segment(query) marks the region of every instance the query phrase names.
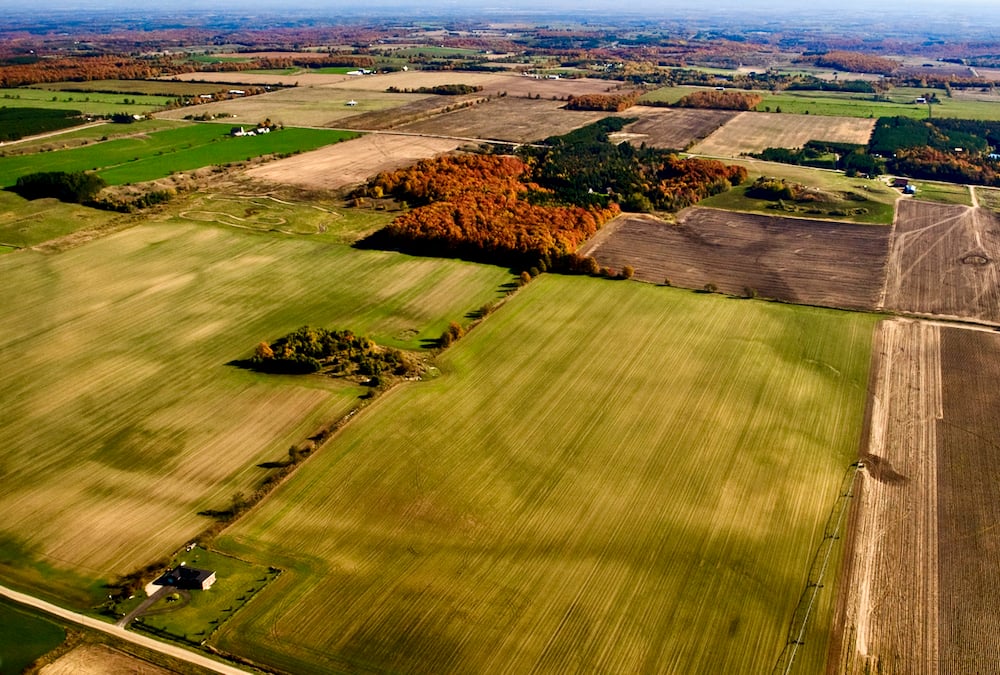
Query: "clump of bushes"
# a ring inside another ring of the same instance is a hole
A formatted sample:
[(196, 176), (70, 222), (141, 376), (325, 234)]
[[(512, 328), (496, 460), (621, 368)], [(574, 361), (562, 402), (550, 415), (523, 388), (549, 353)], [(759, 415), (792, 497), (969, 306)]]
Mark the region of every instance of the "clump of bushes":
[(98, 175), (87, 172), (71, 172), (55, 171), (32, 173), (18, 178), (11, 190), (23, 198), (31, 200), (45, 198), (54, 198), (64, 202), (73, 203), (85, 203), (93, 200), (102, 189), (106, 186), (106, 182)]

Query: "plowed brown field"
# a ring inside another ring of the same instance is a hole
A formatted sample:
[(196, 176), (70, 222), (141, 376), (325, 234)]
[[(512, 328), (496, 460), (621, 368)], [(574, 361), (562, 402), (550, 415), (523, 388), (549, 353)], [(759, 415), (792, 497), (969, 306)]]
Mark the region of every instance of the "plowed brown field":
[(629, 117), (640, 117), (637, 121), (627, 126), (623, 133), (614, 136), (638, 145), (644, 143), (653, 147), (681, 150), (704, 138), (735, 117), (739, 113), (732, 111), (689, 109), (670, 109), (641, 106), (634, 106), (622, 114)]
[(459, 141), (446, 139), (380, 134), (369, 134), (362, 137), (266, 164), (247, 172), (250, 177), (314, 189), (338, 190), (348, 186), (360, 183), (378, 172), (407, 166), (418, 160), (453, 150), (460, 145)]
[(997, 565), (1000, 547), (995, 524), (1000, 520), (1000, 474), (995, 459), (1000, 437), (1000, 426), (994, 413), (1000, 401), (995, 381), (1000, 373), (1000, 335), (979, 329), (945, 327), (921, 321), (897, 319), (883, 322), (876, 334), (868, 426), (862, 453), (864, 465), (856, 491), (852, 520), (853, 538), (846, 556), (841, 596), (828, 673), (973, 674), (995, 672), (1000, 642), (1000, 576)]
[(1000, 260), (1000, 217), (985, 209), (909, 200), (898, 203), (883, 305), (886, 309), (964, 318), (1000, 324), (1000, 274), (996, 263)]
[(769, 147), (797, 148), (812, 140), (867, 144), (876, 120), (869, 119), (827, 116), (748, 112), (741, 113), (692, 149), (695, 153), (708, 155), (736, 157), (744, 153), (757, 153)]
[(836, 307), (868, 309), (875, 307), (881, 288), (888, 247), (889, 229), (881, 227), (730, 212), (716, 209), (694, 208), (680, 212), (676, 226), (649, 216), (629, 215), (616, 219), (584, 247), (581, 252), (595, 256), (601, 265), (618, 269), (632, 264), (639, 279), (660, 283), (667, 279), (674, 285), (697, 289), (713, 283), (721, 293), (742, 294), (748, 287), (763, 296), (797, 303)]

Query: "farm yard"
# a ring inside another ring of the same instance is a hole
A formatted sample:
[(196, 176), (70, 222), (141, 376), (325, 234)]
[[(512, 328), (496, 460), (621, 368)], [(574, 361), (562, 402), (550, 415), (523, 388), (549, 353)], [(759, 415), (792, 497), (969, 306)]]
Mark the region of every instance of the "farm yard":
[(770, 113), (742, 112), (706, 138), (692, 147), (691, 152), (701, 155), (728, 157), (737, 157), (743, 154), (760, 152), (768, 147), (797, 148), (812, 140), (862, 144), (867, 144), (875, 123), (875, 119), (861, 119), (846, 117), (828, 117)]
[(899, 319), (882, 322), (876, 339), (866, 447), (856, 489), (855, 528), (848, 555), (831, 663), (844, 664), (835, 672), (986, 673), (996, 661), (997, 628), (996, 539), (989, 533), (997, 519), (995, 449), (1000, 433), (992, 414), (998, 402), (995, 388), (1000, 341), (993, 332)]
[(626, 265), (634, 266), (636, 279), (702, 290), (710, 284), (720, 292), (735, 295), (757, 295), (794, 303), (870, 310), (877, 305), (884, 277), (889, 237), (889, 228), (740, 213), (697, 207), (680, 212), (675, 225), (647, 215), (624, 215), (611, 223), (581, 249), (605, 266), (621, 269)]
[[(103, 598), (102, 582), (137, 569), (195, 536), (212, 523), (198, 511), (226, 508), (237, 492), (251, 493), (268, 472), (255, 464), (286, 458), (288, 449), (355, 406), (365, 388), (322, 378), (267, 377), (225, 365), (248, 354), (262, 339), (272, 339), (306, 323), (355, 329), (393, 346), (415, 349), (440, 335), (447, 324), (499, 296), (510, 275), (499, 268), (349, 249), (300, 236), (255, 233), (167, 214), (157, 220), (49, 256), (27, 251), (0, 256), (3, 278), (19, 291), (9, 296), (0, 323), (0, 400), (7, 414), (0, 437), (7, 450), (1, 465), (6, 488), (0, 496), (0, 557), (5, 579), (40, 587), (82, 606)], [(248, 200), (260, 223), (271, 224), (275, 215)]]
[[(698, 295), (684, 291), (577, 277), (546, 276), (530, 284), (441, 358), (439, 379), (402, 386), (381, 398), (250, 515), (222, 534), (221, 550), (288, 570), (221, 630), (217, 645), (290, 672), (323, 672), (359, 668), (414, 672), (769, 672), (784, 649), (794, 613), (843, 475), (857, 453), (874, 316)], [(814, 613), (796, 658), (812, 673), (824, 663), (829, 612)]]
[(909, 200), (899, 202), (896, 224), (894, 228), (883, 307), (892, 310), (961, 318), (996, 324), (1000, 322), (1000, 280), (997, 275), (997, 262), (1000, 258), (1000, 216), (986, 209)]

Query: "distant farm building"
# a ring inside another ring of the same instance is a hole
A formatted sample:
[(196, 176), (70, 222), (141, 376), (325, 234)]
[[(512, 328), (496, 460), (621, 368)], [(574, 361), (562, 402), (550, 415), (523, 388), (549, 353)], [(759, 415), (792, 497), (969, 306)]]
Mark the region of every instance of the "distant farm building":
[(346, 105), (351, 107), (359, 105), (357, 101), (352, 99), (347, 102)]
[(227, 92), (231, 95), (238, 96), (242, 96), (246, 94), (245, 90), (236, 89), (232, 89)]
[(898, 177), (893, 179), (892, 187), (899, 188), (906, 188), (909, 184), (909, 180), (906, 178), (900, 178)]
[(173, 588), (181, 590), (208, 590), (216, 580), (216, 573), (212, 571), (189, 567), (183, 564), (170, 570), (145, 586), (146, 595), (152, 595), (162, 588)]

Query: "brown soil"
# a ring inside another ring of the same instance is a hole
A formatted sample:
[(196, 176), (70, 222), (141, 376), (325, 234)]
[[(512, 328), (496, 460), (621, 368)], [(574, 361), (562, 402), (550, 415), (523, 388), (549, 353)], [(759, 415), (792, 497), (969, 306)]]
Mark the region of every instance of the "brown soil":
[(986, 209), (909, 200), (903, 200), (898, 203), (883, 304), (886, 309), (1000, 323), (1000, 216)]
[(637, 146), (643, 143), (653, 147), (668, 149), (683, 150), (703, 139), (735, 117), (738, 113), (733, 111), (686, 109), (672, 109), (641, 106), (634, 106), (622, 114), (629, 117), (639, 116), (639, 120), (625, 127), (623, 139)]
[(378, 134), (369, 134), (362, 137), (266, 164), (248, 171), (247, 175), (252, 178), (311, 189), (336, 190), (361, 183), (380, 171), (405, 167), (418, 160), (453, 150), (460, 145), (459, 141), (431, 138)]
[(39, 675), (119, 675), (123, 674), (138, 675), (167, 675), (173, 671), (165, 669), (103, 645), (81, 645), (40, 670)]
[(831, 141), (864, 144), (868, 141), (875, 123), (874, 119), (849, 118), (828, 116), (772, 113), (742, 112), (694, 147), (692, 151), (699, 154), (736, 157), (744, 153), (757, 153), (768, 147), (799, 148), (811, 140)]
[(679, 213), (677, 225), (653, 217), (629, 214), (615, 220), (580, 250), (595, 257), (601, 265), (618, 269), (631, 264), (636, 278), (662, 284), (666, 278), (674, 285), (698, 290), (712, 283), (722, 292), (741, 296), (749, 288), (761, 296), (796, 303), (871, 310), (876, 305), (883, 278), (889, 235), (889, 228), (741, 213), (705, 208), (692, 208)]

